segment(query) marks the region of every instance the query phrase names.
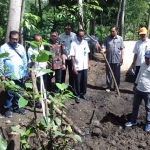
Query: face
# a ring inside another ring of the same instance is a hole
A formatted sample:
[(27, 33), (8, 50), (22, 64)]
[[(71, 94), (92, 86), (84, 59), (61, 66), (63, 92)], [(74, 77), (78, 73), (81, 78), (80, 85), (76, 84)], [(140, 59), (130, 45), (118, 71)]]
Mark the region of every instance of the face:
[(52, 32), (50, 36), (50, 39), (54, 42), (56, 42), (58, 38), (58, 33), (56, 32)]
[(35, 36), (35, 41), (40, 42), (41, 40), (41, 36)]
[(140, 34), (141, 40), (144, 41), (146, 40), (147, 36), (147, 34)]
[(110, 35), (113, 37), (116, 37), (117, 33), (117, 30), (114, 28), (113, 27), (110, 31)]
[(145, 61), (147, 65), (150, 65), (150, 58), (145, 57)]
[(12, 34), (10, 38), (10, 43), (14, 46), (16, 46), (19, 40), (19, 35), (17, 34)]
[(70, 35), (70, 34), (72, 30), (71, 26), (66, 26), (65, 29), (65, 33), (66, 35)]
[(81, 43), (84, 38), (84, 32), (82, 31), (78, 33), (80, 34), (77, 36), (77, 38)]

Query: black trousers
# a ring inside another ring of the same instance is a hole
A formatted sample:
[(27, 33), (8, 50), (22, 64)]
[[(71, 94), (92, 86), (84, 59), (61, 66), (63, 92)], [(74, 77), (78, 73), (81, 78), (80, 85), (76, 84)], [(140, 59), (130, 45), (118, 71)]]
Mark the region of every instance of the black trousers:
[[(120, 63), (109, 63), (110, 66), (114, 74), (114, 76), (116, 80), (118, 87), (120, 86)], [(112, 82), (112, 77), (111, 72), (110, 72), (108, 67), (106, 63), (106, 83), (108, 88), (111, 88)]]
[[(48, 75), (48, 84), (47, 82), (48, 86), (48, 91), (60, 92), (58, 91), (61, 91), (57, 88), (56, 84), (55, 84), (54, 89), (54, 91), (52, 87), (52, 82), (51, 81), (53, 77), (53, 73), (50, 73), (50, 75)], [(52, 70), (55, 72), (55, 83), (59, 83), (61, 83), (62, 71), (62, 69), (61, 69)]]
[(87, 69), (79, 71), (78, 70), (78, 74), (74, 74), (74, 92), (75, 96), (81, 97), (79, 96), (84, 95), (85, 95), (87, 90)]
[(71, 60), (66, 60), (65, 65), (66, 63), (66, 70), (62, 70), (62, 74), (61, 83), (65, 83), (66, 73), (68, 67), (69, 77), (69, 84), (72, 88), (73, 86), (73, 75), (72, 64)]
[(135, 81), (136, 79), (140, 69), (140, 66), (136, 66), (135, 75)]

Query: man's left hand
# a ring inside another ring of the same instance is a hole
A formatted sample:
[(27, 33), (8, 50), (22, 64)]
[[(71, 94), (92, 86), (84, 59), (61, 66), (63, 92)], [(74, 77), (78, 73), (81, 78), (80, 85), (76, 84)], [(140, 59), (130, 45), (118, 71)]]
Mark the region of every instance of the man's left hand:
[(62, 65), (62, 70), (65, 70), (66, 68), (66, 66), (64, 65)]
[(90, 64), (88, 64), (88, 70), (92, 69), (91, 68)]

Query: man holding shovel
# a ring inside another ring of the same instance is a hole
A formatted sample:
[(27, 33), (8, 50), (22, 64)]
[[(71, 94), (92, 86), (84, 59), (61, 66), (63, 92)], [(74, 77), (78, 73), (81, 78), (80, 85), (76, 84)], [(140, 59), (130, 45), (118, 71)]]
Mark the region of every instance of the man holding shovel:
[[(106, 52), (106, 57), (112, 70), (118, 86), (119, 88), (120, 82), (120, 66), (123, 64), (124, 50), (123, 51), (124, 47), (123, 38), (121, 36), (117, 35), (117, 32), (118, 30), (116, 26), (111, 26), (110, 29), (110, 35), (107, 37), (106, 37), (102, 46), (102, 52)], [(112, 76), (107, 64), (106, 65), (106, 83), (107, 85), (106, 92), (110, 92), (112, 83)], [(114, 89), (116, 90), (116, 88), (114, 85)]]

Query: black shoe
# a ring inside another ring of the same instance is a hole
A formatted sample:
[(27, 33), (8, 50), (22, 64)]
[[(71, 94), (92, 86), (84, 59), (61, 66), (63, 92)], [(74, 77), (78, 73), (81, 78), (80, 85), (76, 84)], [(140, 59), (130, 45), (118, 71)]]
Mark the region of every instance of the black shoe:
[(13, 111), (22, 115), (25, 115), (26, 113), (26, 112), (23, 108), (20, 108), (16, 109)]
[(85, 95), (82, 95), (79, 97), (85, 100), (88, 101), (88, 100)]
[(35, 102), (35, 107), (41, 109), (42, 107), (41, 103), (39, 102)]
[(75, 97), (75, 101), (77, 104), (80, 103), (80, 98), (79, 97)]
[(12, 116), (12, 111), (9, 110), (5, 112), (5, 117), (7, 118), (11, 118)]

